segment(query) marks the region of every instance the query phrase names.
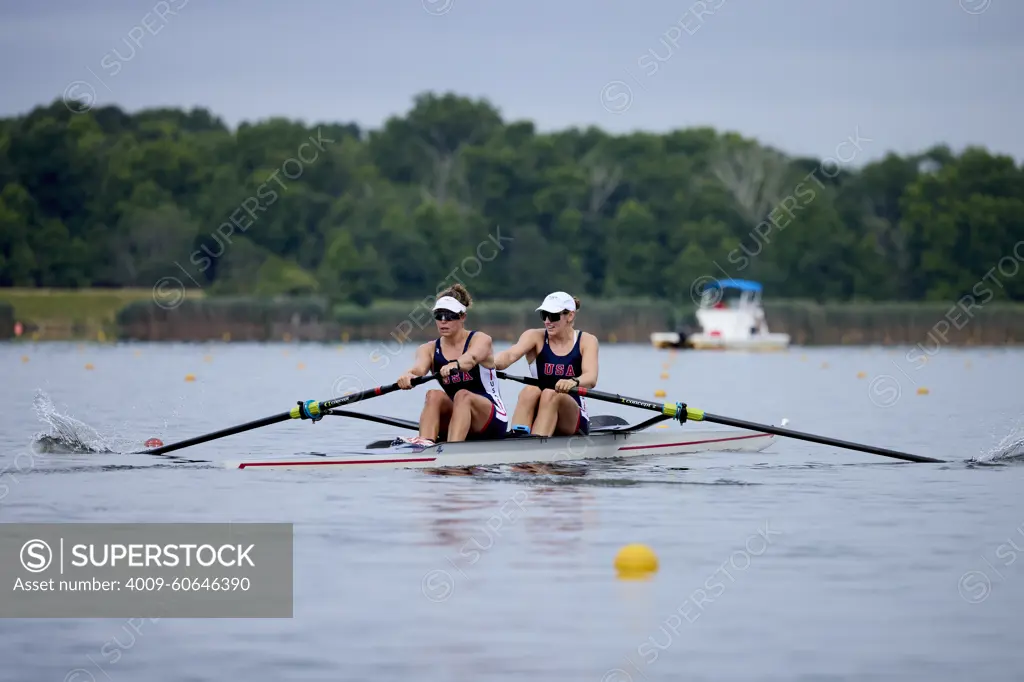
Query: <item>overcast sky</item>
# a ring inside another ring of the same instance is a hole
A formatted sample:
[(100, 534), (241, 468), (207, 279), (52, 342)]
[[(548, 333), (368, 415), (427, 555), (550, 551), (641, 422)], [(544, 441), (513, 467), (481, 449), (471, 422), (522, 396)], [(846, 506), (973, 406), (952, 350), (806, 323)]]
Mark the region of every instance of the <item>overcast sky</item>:
[[(67, 94), (80, 101), (94, 93), (98, 105), (116, 104), (130, 111), (152, 106), (207, 107), (231, 124), (278, 115), (312, 121), (334, 120), (377, 127), (389, 116), (407, 111), (415, 94), (431, 89), (490, 99), (507, 119), (533, 119), (542, 131), (591, 124), (616, 132), (708, 125), (749, 136), (793, 154), (829, 156), (851, 135), (863, 139), (854, 166), (892, 151), (909, 154), (943, 142), (958, 150), (971, 143), (1024, 160), (1024, 0), (617, 0), (169, 0), (0, 0), (0, 114), (8, 117)], [(850, 158), (850, 144), (839, 151)]]

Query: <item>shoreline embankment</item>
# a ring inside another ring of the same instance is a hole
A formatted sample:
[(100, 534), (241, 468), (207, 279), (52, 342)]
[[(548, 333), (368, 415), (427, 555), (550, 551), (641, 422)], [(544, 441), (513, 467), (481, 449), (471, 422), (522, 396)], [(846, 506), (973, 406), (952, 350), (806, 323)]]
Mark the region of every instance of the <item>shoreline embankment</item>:
[[(324, 298), (186, 297), (170, 305), (156, 302), (150, 292), (118, 290), (98, 293), (49, 291), (17, 296), (0, 289), (0, 339), (199, 342), (208, 341), (418, 341), (434, 337), (430, 300), (380, 301), (365, 307), (347, 304), (332, 304)], [(1024, 304), (992, 302), (971, 307), (946, 302), (876, 303), (818, 303), (806, 301), (778, 300), (763, 303), (770, 330), (790, 334), (794, 345), (932, 345), (993, 346), (1024, 343)], [(578, 315), (577, 328), (589, 331), (606, 343), (649, 343), (651, 333), (675, 330), (692, 321), (694, 305), (674, 306), (670, 302), (638, 299), (586, 299)], [(524, 329), (540, 326), (535, 309), (536, 301), (476, 301), (470, 311), (470, 326), (505, 342), (514, 341)], [(21, 322), (22, 335), (15, 337), (13, 327)]]

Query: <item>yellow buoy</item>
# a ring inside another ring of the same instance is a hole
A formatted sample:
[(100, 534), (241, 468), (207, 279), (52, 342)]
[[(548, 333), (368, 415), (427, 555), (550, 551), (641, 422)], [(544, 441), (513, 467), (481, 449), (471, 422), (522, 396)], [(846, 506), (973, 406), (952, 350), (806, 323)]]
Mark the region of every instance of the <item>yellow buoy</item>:
[(859, 371), (857, 374), (857, 378), (862, 379), (866, 377), (866, 373), (862, 371)]
[(662, 372), (660, 376), (660, 378), (664, 380), (669, 378), (669, 374), (666, 372)]
[(663, 424), (665, 423), (656, 425), (656, 428), (668, 428), (668, 424)]
[(212, 362), (213, 359), (211, 355), (205, 355), (203, 359), (203, 361), (208, 363)]
[(651, 548), (642, 544), (630, 544), (621, 548), (614, 559), (614, 567), (620, 576), (633, 577), (644, 576), (658, 571), (658, 561), (657, 557)]
[(193, 374), (187, 374), (184, 379), (187, 382), (192, 382), (196, 381), (196, 376)]
[(28, 356), (22, 356), (21, 358), (21, 362), (26, 363), (30, 360)]
[(94, 365), (91, 363), (87, 363), (84, 368), (87, 370), (92, 370), (94, 369)]
[(920, 395), (925, 395), (929, 394), (929, 390), (925, 387), (919, 387), (917, 390), (917, 394)]
[(663, 389), (659, 389), (655, 391), (654, 395), (657, 397), (666, 397), (666, 393)]
[(302, 370), (305, 368), (305, 364), (301, 362), (297, 364), (297, 369)]

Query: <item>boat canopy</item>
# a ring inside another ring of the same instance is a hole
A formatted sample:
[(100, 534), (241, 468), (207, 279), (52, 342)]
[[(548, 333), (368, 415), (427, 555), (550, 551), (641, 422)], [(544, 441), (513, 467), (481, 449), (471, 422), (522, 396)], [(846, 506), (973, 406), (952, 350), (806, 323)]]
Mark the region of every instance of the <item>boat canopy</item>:
[(723, 288), (734, 288), (743, 291), (761, 291), (763, 286), (759, 283), (754, 281), (738, 279), (725, 279), (723, 280), (714, 280), (705, 286), (705, 290), (710, 289)]

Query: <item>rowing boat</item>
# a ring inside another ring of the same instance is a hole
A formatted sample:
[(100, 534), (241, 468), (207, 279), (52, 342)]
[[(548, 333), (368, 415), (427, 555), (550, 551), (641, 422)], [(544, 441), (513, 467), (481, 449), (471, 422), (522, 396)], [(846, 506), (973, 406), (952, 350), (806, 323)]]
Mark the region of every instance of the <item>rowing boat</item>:
[[(619, 417), (600, 415), (591, 418), (591, 435), (553, 438), (533, 437), (460, 443), (441, 443), (428, 447), (416, 446), (401, 439), (372, 443), (362, 451), (342, 453), (335, 457), (311, 460), (228, 462), (228, 468), (302, 468), (332, 466), (352, 469), (377, 466), (413, 468), (468, 467), (497, 464), (566, 461), (682, 454), (716, 451), (760, 451), (773, 442), (776, 435), (909, 461), (927, 463), (946, 463), (944, 460), (792, 430), (711, 413), (680, 402), (655, 403), (650, 401), (576, 386), (568, 392), (604, 402), (651, 411), (658, 415), (632, 427)], [(166, 457), (170, 452), (290, 420), (309, 420), (315, 423), (328, 415), (356, 418), (415, 431), (420, 427), (412, 421), (339, 409), (355, 403), (401, 390), (396, 382), (324, 401), (302, 400), (286, 411), (166, 445), (162, 444), (132, 453)], [(644, 430), (667, 419), (681, 423), (708, 422), (731, 427), (735, 431), (687, 431), (683, 437), (666, 434), (660, 437)], [(537, 378), (510, 375), (498, 370), (498, 378), (530, 385), (538, 385)], [(438, 376), (431, 374), (411, 379), (412, 387), (435, 380)], [(369, 450), (384, 450), (374, 454)]]
[[(415, 445), (398, 439), (376, 441), (357, 451), (343, 452), (331, 457), (237, 461), (226, 462), (225, 467), (233, 469), (297, 469), (323, 467), (358, 469), (369, 468), (430, 468), (492, 466), (510, 464), (582, 461), (616, 458), (634, 458), (689, 454), (717, 451), (761, 451), (776, 440), (773, 434), (748, 429), (710, 430), (675, 429), (656, 432), (648, 429), (668, 417), (662, 415), (633, 426), (619, 418), (600, 415), (591, 420), (595, 426), (587, 436), (515, 436), (497, 440), (438, 443), (432, 446)], [(353, 416), (384, 422), (387, 418), (347, 413), (340, 416)]]

